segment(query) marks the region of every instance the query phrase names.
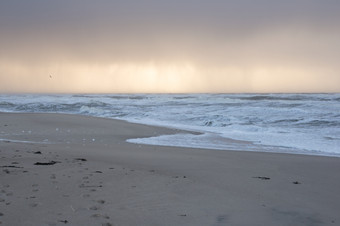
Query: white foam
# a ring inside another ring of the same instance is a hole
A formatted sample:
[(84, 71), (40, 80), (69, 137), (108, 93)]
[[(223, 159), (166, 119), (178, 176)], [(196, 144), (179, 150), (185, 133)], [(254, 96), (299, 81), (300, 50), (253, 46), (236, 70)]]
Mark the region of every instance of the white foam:
[(241, 145), (239, 142), (228, 140), (228, 142), (224, 142), (222, 137), (216, 135), (210, 134), (186, 134), (181, 133), (177, 134), (169, 135), (164, 135), (146, 138), (142, 138), (128, 139), (127, 142), (141, 144), (168, 146), (186, 147), (195, 148), (217, 149), (222, 150), (228, 149), (234, 150), (239, 149), (243, 146), (249, 146), (250, 143), (246, 143), (246, 142)]
[(340, 157), (340, 154), (336, 152), (326, 152), (308, 150), (291, 148), (292, 147), (266, 145), (234, 140), (226, 139), (217, 135), (209, 134), (203, 134), (199, 135), (191, 134), (174, 134), (172, 135), (162, 135), (153, 137), (128, 139), (129, 140), (125, 140), (130, 143), (150, 145), (167, 146), (193, 148), (206, 149), (240, 151), (270, 152), (275, 153), (288, 153), (293, 154), (316, 155), (333, 156)]

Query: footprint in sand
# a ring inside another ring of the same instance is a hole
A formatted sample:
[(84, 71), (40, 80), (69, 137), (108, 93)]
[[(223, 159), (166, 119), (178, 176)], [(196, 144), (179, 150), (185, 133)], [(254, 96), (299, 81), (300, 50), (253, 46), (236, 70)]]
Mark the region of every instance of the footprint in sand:
[(94, 218), (99, 218), (110, 219), (110, 217), (108, 215), (104, 214), (94, 214), (90, 216)]
[(33, 207), (37, 207), (38, 205), (38, 203), (31, 203), (30, 206)]
[(96, 206), (92, 206), (88, 209), (91, 210), (99, 210), (100, 208)]
[(90, 194), (83, 194), (82, 197), (85, 198), (89, 198), (90, 196)]
[(106, 203), (105, 202), (105, 200), (97, 200), (97, 203), (102, 204)]
[(26, 199), (35, 199), (37, 197), (33, 196), (29, 196), (31, 197), (26, 197)]
[(113, 224), (109, 223), (103, 223), (102, 226), (113, 226)]

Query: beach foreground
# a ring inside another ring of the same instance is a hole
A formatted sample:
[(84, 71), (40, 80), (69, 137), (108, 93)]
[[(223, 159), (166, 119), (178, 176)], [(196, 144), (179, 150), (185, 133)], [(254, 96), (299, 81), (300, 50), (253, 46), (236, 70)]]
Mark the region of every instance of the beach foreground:
[(340, 158), (284, 154), (196, 149), (132, 144), (124, 141), (127, 139), (177, 133), (178, 131), (169, 129), (135, 124), (114, 120), (73, 115), (51, 114), (22, 114), (0, 113), (0, 224), (7, 225), (241, 225), (340, 225)]

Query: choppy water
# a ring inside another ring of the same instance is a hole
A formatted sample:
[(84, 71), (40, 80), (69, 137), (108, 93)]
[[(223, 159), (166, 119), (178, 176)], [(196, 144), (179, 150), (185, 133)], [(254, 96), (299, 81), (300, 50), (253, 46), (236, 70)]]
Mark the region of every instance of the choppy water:
[[(150, 95), (144, 94), (114, 94), (110, 95), (0, 95), (0, 111), (7, 112), (50, 112), (78, 114), (120, 119), (146, 124), (172, 127), (203, 132), (202, 135), (183, 134), (130, 140), (130, 142), (164, 145), (221, 149), (299, 153), (340, 156), (340, 94), (188, 94), (176, 95), (154, 94)], [(231, 142), (223, 138), (229, 138), (250, 142), (244, 143)]]

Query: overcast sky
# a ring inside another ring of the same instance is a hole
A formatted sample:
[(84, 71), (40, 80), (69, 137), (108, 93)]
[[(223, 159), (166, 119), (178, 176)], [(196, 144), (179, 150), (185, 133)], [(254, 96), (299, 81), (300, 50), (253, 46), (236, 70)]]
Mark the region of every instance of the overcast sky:
[(99, 0), (25, 0), (0, 0), (0, 92), (340, 92), (340, 0), (287, 0), (283, 1), (265, 0), (205, 0), (123, 0), (119, 1)]

